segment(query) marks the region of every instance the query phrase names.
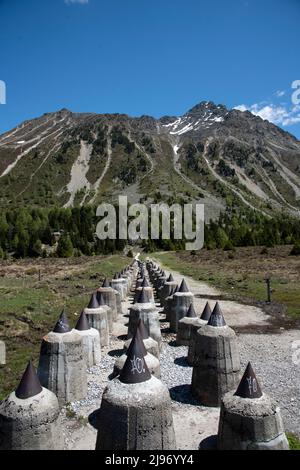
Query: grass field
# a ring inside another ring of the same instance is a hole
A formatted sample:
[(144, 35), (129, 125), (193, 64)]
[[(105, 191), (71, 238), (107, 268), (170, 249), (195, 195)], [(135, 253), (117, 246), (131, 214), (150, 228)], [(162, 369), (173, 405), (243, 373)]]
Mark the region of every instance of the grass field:
[(192, 277), (197, 280), (201, 280), (217, 288), (235, 299), (251, 303), (267, 299), (265, 278), (266, 274), (271, 277), (272, 301), (282, 305), (290, 319), (300, 319), (300, 257), (289, 256), (292, 246), (279, 246), (272, 248), (268, 248), (266, 254), (262, 247), (247, 247), (237, 248), (233, 251), (213, 250), (204, 250), (194, 253), (188, 251), (156, 253), (152, 255), (164, 265)]
[(91, 292), (98, 287), (105, 276), (111, 277), (132, 261), (133, 259), (118, 255), (108, 256), (84, 257), (67, 259), (58, 259), (24, 260), (12, 263), (0, 261), (0, 339), (5, 340), (7, 352), (7, 364), (0, 367), (0, 400), (13, 390), (18, 382), (28, 360), (32, 358), (36, 366), (37, 364), (42, 336), (52, 329), (63, 307), (66, 307), (71, 326), (74, 326), (81, 311), (88, 303)]

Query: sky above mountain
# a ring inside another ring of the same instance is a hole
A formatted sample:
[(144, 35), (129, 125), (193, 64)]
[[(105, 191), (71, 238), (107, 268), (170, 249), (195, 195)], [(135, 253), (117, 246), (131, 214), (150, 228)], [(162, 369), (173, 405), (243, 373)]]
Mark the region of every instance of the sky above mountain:
[(125, 113), (135, 116), (147, 114), (157, 117), (164, 115), (180, 115), (200, 101), (210, 100), (243, 110), (247, 109), (279, 125), (300, 139), (300, 105), (292, 102), (292, 83), (300, 88), (299, 52), (300, 34), (300, 2), (296, 0), (212, 0), (208, 1), (190, 0), (129, 0), (25, 0), (0, 0), (0, 42), (1, 46), (0, 91), (0, 105), (0, 133), (10, 129), (22, 121), (65, 107), (76, 112)]

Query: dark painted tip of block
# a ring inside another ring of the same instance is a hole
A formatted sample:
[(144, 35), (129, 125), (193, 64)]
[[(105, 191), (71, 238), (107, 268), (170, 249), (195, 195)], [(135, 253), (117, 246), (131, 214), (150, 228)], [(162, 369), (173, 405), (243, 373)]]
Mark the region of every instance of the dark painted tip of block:
[(149, 301), (147, 293), (143, 287), (142, 290), (141, 290), (138, 298), (137, 303), (149, 303)]
[(174, 280), (174, 279), (171, 273), (170, 272), (169, 278), (168, 276), (167, 282), (173, 282)]
[(146, 278), (147, 277), (144, 277), (142, 283), (141, 282), (141, 287), (149, 287), (149, 284)]
[(178, 292), (189, 292), (189, 289), (184, 278), (183, 278), (179, 289)]
[(207, 324), (211, 326), (218, 327), (226, 326), (226, 323), (222, 313), (218, 302), (216, 302), (215, 306), (209, 319)]
[(91, 296), (90, 301), (87, 307), (87, 308), (94, 309), (99, 308), (98, 295), (97, 293), (93, 293)]
[(42, 387), (39, 380), (35, 370), (30, 360), (18, 386), (14, 394), (20, 399), (26, 399), (34, 396), (38, 394), (42, 391)]
[(116, 273), (113, 278), (114, 280), (118, 279), (119, 276), (118, 273)]
[(201, 315), (201, 319), (207, 321), (209, 320), (212, 312), (211, 313), (211, 308), (208, 301), (207, 303), (206, 301), (206, 304)]
[(87, 318), (86, 314), (83, 312), (82, 312), (79, 318), (75, 327), (76, 330), (81, 331), (85, 331), (90, 329), (90, 327)]
[(197, 315), (194, 308), (193, 303), (191, 303), (187, 312), (186, 317), (193, 318), (197, 317)]
[(105, 305), (105, 302), (103, 296), (101, 292), (98, 292), (97, 295), (98, 305), (101, 306)]
[(238, 396), (242, 398), (249, 398), (253, 399), (262, 397), (262, 392), (253, 369), (250, 362), (249, 362), (246, 368), (242, 378), (234, 395)]
[(104, 288), (109, 287), (110, 287), (110, 284), (107, 278), (105, 278), (103, 283), (102, 286), (102, 287), (106, 287)]
[(145, 357), (147, 353), (140, 332), (139, 328), (137, 328), (134, 337), (133, 337), (127, 352), (127, 358), (123, 368), (120, 374), (119, 379), (121, 382), (129, 384), (140, 383), (144, 382), (150, 379), (151, 375), (145, 361)]
[(64, 308), (53, 330), (53, 332), (58, 333), (66, 333), (70, 331), (70, 328), (67, 316), (65, 310)]

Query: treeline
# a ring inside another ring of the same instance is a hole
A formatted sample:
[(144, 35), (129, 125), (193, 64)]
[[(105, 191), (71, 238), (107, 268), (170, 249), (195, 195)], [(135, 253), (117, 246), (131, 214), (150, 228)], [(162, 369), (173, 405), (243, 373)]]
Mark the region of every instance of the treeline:
[[(256, 211), (249, 209), (244, 209), (244, 211), (239, 213), (235, 210), (230, 209), (221, 214), (218, 220), (207, 223), (204, 230), (204, 248), (209, 249), (217, 249), (231, 250), (235, 247), (248, 246), (259, 246), (272, 247), (276, 245), (295, 245), (294, 254), (300, 251), (300, 219), (287, 216), (283, 214), (273, 218), (267, 217)], [(186, 240), (174, 240), (171, 236), (171, 240), (148, 240), (143, 243), (144, 248), (148, 251), (165, 250), (180, 250), (185, 248)]]
[[(128, 241), (124, 240), (99, 240), (96, 234), (96, 226), (100, 219), (96, 215), (96, 207), (90, 206), (85, 207), (44, 209), (45, 208), (20, 208), (3, 210), (0, 214), (0, 258), (11, 256), (18, 258), (48, 256), (68, 257), (73, 256), (101, 254), (108, 254), (123, 250)], [(241, 246), (254, 246), (259, 245), (270, 247), (275, 245), (286, 244), (300, 245), (300, 220), (283, 215), (269, 219), (258, 212), (246, 209), (242, 214), (229, 210), (221, 215), (217, 221), (211, 221), (205, 225), (205, 248), (210, 249), (220, 248), (226, 250)], [(184, 249), (186, 240), (177, 240), (171, 235), (170, 240), (142, 240), (141, 244), (145, 251), (166, 250), (177, 250)]]
[(41, 208), (20, 208), (3, 210), (0, 214), (0, 258), (5, 258), (10, 255), (19, 258), (29, 257), (52, 256), (67, 257), (85, 255), (89, 256), (95, 254), (109, 254), (123, 249), (126, 243), (124, 240), (99, 240), (95, 233), (96, 229), (96, 225), (99, 220), (96, 216), (96, 208), (91, 206), (84, 207), (47, 209)]

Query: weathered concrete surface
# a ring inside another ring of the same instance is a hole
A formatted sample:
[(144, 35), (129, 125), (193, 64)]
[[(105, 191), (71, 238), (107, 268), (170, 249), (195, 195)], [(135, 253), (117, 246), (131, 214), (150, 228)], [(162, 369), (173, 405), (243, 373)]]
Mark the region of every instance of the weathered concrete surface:
[(140, 293), (142, 290), (143, 288), (148, 298), (149, 302), (154, 303), (155, 303), (153, 288), (149, 286), (147, 287), (138, 287), (135, 289), (134, 302), (135, 303), (136, 303), (139, 297)]
[(132, 338), (135, 332), (139, 319), (142, 320), (149, 335), (151, 337), (157, 342), (160, 351), (162, 346), (162, 339), (160, 325), (159, 320), (159, 316), (157, 308), (151, 303), (141, 303), (143, 304), (136, 303), (130, 307), (129, 312), (128, 337), (128, 339)]
[(175, 294), (172, 294), (166, 298), (165, 301), (163, 312), (166, 316), (166, 321), (169, 322), (170, 322), (170, 313), (172, 309), (173, 301), (173, 295)]
[(112, 286), (113, 289), (115, 293), (116, 299), (116, 303), (117, 311), (118, 315), (122, 315), (123, 314), (122, 303), (122, 297), (121, 293)]
[(199, 319), (198, 319), (197, 323), (191, 325), (191, 329), (190, 338), (188, 346), (188, 350), (187, 361), (190, 366), (193, 366), (195, 363), (196, 346), (197, 334), (198, 329), (207, 324), (207, 321)]
[[(159, 359), (160, 353), (158, 343), (154, 339), (149, 336), (148, 338), (142, 340), (147, 351), (158, 359)], [(128, 339), (124, 344), (124, 349), (127, 350), (131, 342), (131, 339)]]
[(124, 284), (124, 280), (125, 282), (127, 281), (121, 278), (117, 278), (119, 279), (112, 279), (111, 284), (112, 288), (119, 292), (121, 299), (121, 301), (125, 300), (126, 294), (126, 289)]
[(188, 346), (190, 343), (192, 329), (198, 329), (206, 323), (206, 322), (197, 317), (190, 318), (188, 317), (184, 317), (178, 321), (178, 329), (176, 337), (176, 344), (179, 345), (184, 345)]
[(96, 450), (172, 450), (176, 449), (175, 437), (171, 407), (171, 401), (168, 389), (161, 381), (152, 376), (151, 379), (141, 383), (133, 384), (126, 384), (121, 382), (117, 377), (109, 383), (103, 393), (101, 407), (96, 416), (96, 422), (95, 426), (98, 430)]
[(118, 316), (117, 305), (116, 294), (115, 290), (110, 287), (101, 287), (97, 289), (97, 293), (101, 294), (105, 305), (109, 306), (111, 309), (112, 321), (116, 321)]
[(97, 329), (93, 328), (88, 329), (90, 330), (82, 330), (80, 331), (76, 330), (82, 338), (83, 355), (87, 368), (89, 368), (100, 363), (101, 359), (101, 354), (100, 335)]
[(193, 395), (203, 404), (207, 406), (220, 406), (222, 396), (229, 391), (237, 387), (240, 379), (240, 359), (236, 336), (234, 331), (229, 326), (218, 327), (205, 325), (196, 331), (196, 343), (195, 360), (193, 370), (191, 389)]
[(5, 365), (6, 363), (6, 347), (4, 341), (0, 340), (0, 365)]
[(158, 296), (160, 300), (162, 307), (164, 307), (166, 302), (166, 298), (169, 297), (170, 294), (173, 288), (176, 287), (177, 283), (174, 281), (166, 281), (160, 289), (158, 293)]
[(109, 346), (109, 325), (108, 320), (107, 309), (100, 307), (96, 309), (91, 309), (85, 307), (84, 312), (86, 314), (89, 324), (91, 328), (95, 328), (99, 332), (100, 338), (100, 343), (101, 347), (105, 347)]
[(63, 334), (51, 332), (43, 338), (40, 353), (39, 364), (37, 373), (42, 386), (52, 391), (57, 397), (60, 405), (62, 406), (69, 402), (84, 399), (87, 393), (87, 386), (86, 365), (83, 356), (82, 338), (78, 331), (73, 330), (70, 332)]
[[(161, 376), (160, 367), (160, 363), (158, 359), (153, 355), (148, 352), (144, 358), (147, 366), (151, 374), (155, 376), (158, 380)], [(114, 366), (114, 370), (113, 372), (114, 376), (115, 376), (119, 375), (126, 361), (127, 357), (126, 353), (123, 354), (123, 355), (116, 359)]]
[(59, 423), (59, 406), (57, 398), (51, 391), (44, 388), (40, 393), (32, 397), (25, 399), (20, 399), (16, 397), (15, 392), (12, 392), (5, 400), (0, 403), (0, 450), (58, 450), (63, 448), (63, 441), (61, 437), (61, 431)]
[(222, 398), (218, 435), (218, 448), (223, 450), (289, 450), (289, 445), (284, 430), (283, 424), (279, 407), (271, 398), (264, 394), (259, 398), (243, 398), (236, 396), (231, 391)]
[(173, 332), (177, 332), (178, 328), (178, 324), (179, 320), (186, 316), (186, 315), (191, 303), (193, 303), (194, 295), (190, 292), (176, 292), (173, 296), (173, 300), (169, 312), (170, 330)]

